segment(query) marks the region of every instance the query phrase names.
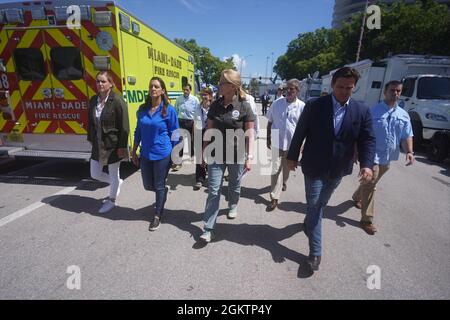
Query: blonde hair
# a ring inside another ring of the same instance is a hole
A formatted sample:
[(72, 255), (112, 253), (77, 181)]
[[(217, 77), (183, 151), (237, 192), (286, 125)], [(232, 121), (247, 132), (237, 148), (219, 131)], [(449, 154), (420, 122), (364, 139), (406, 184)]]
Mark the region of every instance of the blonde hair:
[(246, 100), (246, 94), (245, 90), (241, 87), (241, 78), (239, 72), (236, 71), (232, 69), (227, 69), (222, 71), (220, 79), (220, 82), (227, 82), (233, 84), (237, 89), (236, 95), (237, 95), (240, 101)]

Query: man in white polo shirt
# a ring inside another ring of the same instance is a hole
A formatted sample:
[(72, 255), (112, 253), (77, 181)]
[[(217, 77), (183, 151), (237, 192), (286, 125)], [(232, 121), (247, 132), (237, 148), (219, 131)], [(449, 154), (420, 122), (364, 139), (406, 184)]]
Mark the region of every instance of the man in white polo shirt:
[(289, 175), (289, 170), (286, 157), (299, 119), (305, 105), (305, 103), (297, 98), (300, 90), (300, 81), (297, 79), (292, 79), (286, 82), (287, 93), (286, 97), (280, 98), (274, 101), (266, 116), (268, 120), (267, 133), (267, 147), (272, 150), (272, 163), (271, 190), (270, 194), (271, 202), (267, 207), (266, 211), (272, 211), (277, 207), (281, 192), (287, 189), (287, 182)]

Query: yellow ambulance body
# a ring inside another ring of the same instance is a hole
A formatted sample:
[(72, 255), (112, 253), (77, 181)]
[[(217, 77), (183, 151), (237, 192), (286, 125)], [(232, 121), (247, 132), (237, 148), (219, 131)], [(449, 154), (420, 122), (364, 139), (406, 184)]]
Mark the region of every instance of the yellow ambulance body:
[(148, 93), (149, 79), (154, 76), (159, 76), (165, 81), (169, 95), (174, 105), (176, 97), (182, 94), (182, 86), (187, 83), (194, 84), (194, 61), (191, 54), (138, 19), (118, 6), (112, 1), (58, 1), (9, 2), (0, 5), (0, 154), (16, 157), (90, 159), (90, 145), (86, 140), (88, 99), (96, 94), (95, 76), (99, 70), (109, 70), (113, 75), (117, 91), (122, 93), (128, 104), (130, 127), (129, 146), (132, 144), (138, 106), (143, 103)]

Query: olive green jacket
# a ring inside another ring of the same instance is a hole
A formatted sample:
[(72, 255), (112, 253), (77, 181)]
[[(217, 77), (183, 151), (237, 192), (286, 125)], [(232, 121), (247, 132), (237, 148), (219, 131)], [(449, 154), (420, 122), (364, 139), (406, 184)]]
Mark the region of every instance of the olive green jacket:
[(100, 125), (102, 129), (100, 143), (99, 142), (96, 124), (95, 110), (98, 102), (98, 95), (94, 96), (90, 99), (88, 113), (89, 111), (89, 123), (87, 133), (87, 140), (91, 142), (92, 146), (92, 150), (91, 159), (102, 162), (102, 155), (106, 154), (107, 164), (115, 163), (121, 160), (117, 154), (117, 149), (122, 148), (128, 148), (129, 122), (127, 104), (119, 94), (111, 91), (111, 92), (105, 104), (100, 117)]

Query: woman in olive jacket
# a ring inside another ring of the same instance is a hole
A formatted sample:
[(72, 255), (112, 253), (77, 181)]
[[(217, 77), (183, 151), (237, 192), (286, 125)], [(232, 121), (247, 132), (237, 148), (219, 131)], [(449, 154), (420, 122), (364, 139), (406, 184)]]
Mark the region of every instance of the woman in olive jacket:
[[(89, 108), (89, 121), (87, 137), (92, 146), (92, 151), (90, 163), (90, 172), (92, 178), (110, 184), (110, 191), (109, 198), (105, 200), (98, 213), (106, 213), (115, 207), (115, 201), (120, 191), (120, 186), (123, 181), (120, 177), (119, 169), (120, 167), (120, 161), (128, 156), (127, 141), (128, 143), (129, 125), (127, 105), (121, 95), (113, 92), (114, 82), (111, 74), (107, 71), (100, 71), (96, 77), (96, 83), (98, 94), (90, 99)], [(108, 174), (103, 171), (103, 167), (108, 165)]]

